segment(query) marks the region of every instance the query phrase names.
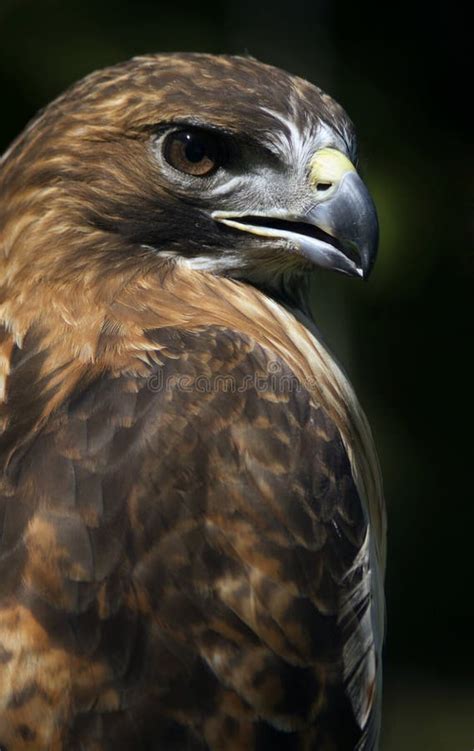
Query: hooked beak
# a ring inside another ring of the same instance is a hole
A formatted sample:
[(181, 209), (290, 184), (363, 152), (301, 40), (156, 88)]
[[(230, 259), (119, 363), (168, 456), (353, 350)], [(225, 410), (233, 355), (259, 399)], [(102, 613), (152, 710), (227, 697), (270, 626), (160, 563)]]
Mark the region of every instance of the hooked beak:
[(286, 241), (293, 252), (298, 252), (308, 260), (318, 266), (335, 270), (350, 275), (367, 278), (375, 260), (378, 243), (378, 222), (375, 206), (368, 190), (352, 164), (345, 155), (334, 149), (326, 148), (316, 152), (310, 163), (310, 181), (313, 204), (304, 215), (287, 214), (280, 210), (250, 215), (238, 212), (214, 212), (212, 216), (216, 220), (236, 229), (266, 238)]

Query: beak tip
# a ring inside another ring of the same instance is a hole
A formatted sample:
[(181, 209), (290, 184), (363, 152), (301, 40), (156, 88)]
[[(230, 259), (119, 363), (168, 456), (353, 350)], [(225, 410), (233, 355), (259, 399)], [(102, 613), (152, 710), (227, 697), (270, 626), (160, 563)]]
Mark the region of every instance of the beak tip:
[(367, 281), (371, 275), (375, 265), (376, 259), (378, 252), (378, 237), (377, 240), (373, 243), (371, 248), (364, 254), (363, 259), (362, 267), (363, 273), (362, 275), (364, 280)]

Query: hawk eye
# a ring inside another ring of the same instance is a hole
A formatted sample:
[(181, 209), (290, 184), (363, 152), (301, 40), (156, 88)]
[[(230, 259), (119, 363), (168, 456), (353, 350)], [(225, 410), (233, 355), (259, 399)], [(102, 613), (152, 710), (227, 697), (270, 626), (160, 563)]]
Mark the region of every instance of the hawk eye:
[(164, 157), (169, 164), (176, 169), (189, 175), (202, 177), (210, 175), (222, 164), (222, 150), (218, 137), (208, 131), (195, 129), (185, 129), (172, 132), (165, 138), (163, 150)]

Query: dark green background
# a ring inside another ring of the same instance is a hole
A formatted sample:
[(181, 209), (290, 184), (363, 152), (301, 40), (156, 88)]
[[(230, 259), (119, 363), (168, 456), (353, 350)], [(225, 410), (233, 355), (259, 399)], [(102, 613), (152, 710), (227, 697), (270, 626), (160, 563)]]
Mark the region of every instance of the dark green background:
[(315, 304), (322, 329), (351, 376), (372, 423), (383, 466), (389, 515), (389, 550), (387, 584), (388, 622), (383, 750), (471, 751), (474, 745), (472, 506), (473, 468), (471, 429), (473, 261), (466, 229), (473, 196), (467, 190), (473, 164), (467, 149), (471, 126), (463, 117), (469, 86), (464, 81), (467, 59), (461, 31), (467, 24), (455, 5), (380, 5), (365, 2), (262, 2), (218, 0), (197, 3), (112, 0), (102, 3), (50, 0), (0, 0), (0, 67), (1, 85), (0, 152), (21, 129), (32, 115), (71, 82), (97, 68), (146, 51), (194, 50), (250, 54), (313, 80), (337, 98), (355, 121), (360, 137), (362, 169), (378, 206), (381, 224), (380, 258), (368, 285), (325, 273), (315, 281)]

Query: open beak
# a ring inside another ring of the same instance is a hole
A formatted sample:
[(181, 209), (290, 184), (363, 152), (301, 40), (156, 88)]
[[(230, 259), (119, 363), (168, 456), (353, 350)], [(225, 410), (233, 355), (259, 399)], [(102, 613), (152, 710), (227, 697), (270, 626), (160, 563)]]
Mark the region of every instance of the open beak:
[(248, 215), (238, 212), (214, 212), (212, 216), (216, 220), (236, 229), (266, 238), (286, 241), (290, 249), (299, 253), (317, 266), (336, 270), (346, 274), (366, 278), (370, 272), (376, 257), (378, 242), (378, 221), (375, 207), (369, 192), (347, 157), (335, 149), (325, 148), (315, 153), (310, 163), (310, 177), (312, 205), (304, 215), (287, 214), (280, 210)]

